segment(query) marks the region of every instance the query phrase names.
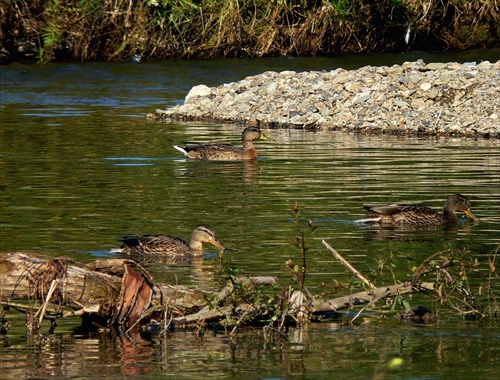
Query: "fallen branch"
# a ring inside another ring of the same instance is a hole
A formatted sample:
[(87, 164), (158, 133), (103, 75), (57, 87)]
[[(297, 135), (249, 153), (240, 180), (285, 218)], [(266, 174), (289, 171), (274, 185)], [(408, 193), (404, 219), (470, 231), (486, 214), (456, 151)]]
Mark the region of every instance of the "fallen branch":
[[(74, 310), (64, 310), (60, 307), (54, 308), (48, 306), (45, 311), (44, 319), (53, 320), (60, 318), (65, 318), (84, 315), (86, 312), (82, 309), (76, 311)], [(33, 313), (33, 308), (31, 305), (27, 305), (14, 302), (7, 302), (5, 301), (1, 303), (5, 307), (14, 309), (25, 314)], [(95, 310), (96, 313), (99, 310)]]
[(254, 305), (246, 304), (241, 304), (236, 307), (230, 306), (222, 307), (216, 310), (207, 310), (205, 309), (199, 312), (181, 317), (177, 317), (172, 320), (176, 326), (180, 327), (184, 327), (202, 322), (211, 322), (213, 323), (230, 318), (234, 318), (243, 314), (259, 310), (259, 308)]
[(309, 310), (314, 313), (318, 313), (330, 311), (335, 311), (347, 309), (374, 301), (411, 293), (422, 290), (420, 289), (430, 290), (434, 289), (434, 283), (423, 283), (416, 286), (410, 282), (405, 282), (405, 283), (383, 287), (379, 287), (368, 291), (365, 291), (329, 300), (311, 300), (309, 304)]
[(371, 289), (375, 289), (375, 285), (373, 284), (365, 277), (358, 271), (346, 260), (333, 248), (324, 240), (322, 240), (322, 242), (330, 253), (332, 253), (334, 257), (338, 259), (342, 264), (352, 272)]
[[(93, 319), (99, 319), (101, 323), (130, 326), (136, 322), (152, 302), (154, 285), (149, 274), (133, 261), (117, 259), (106, 261), (105, 265), (94, 265), (94, 269), (105, 267), (107, 272), (122, 273), (118, 276), (94, 270), (89, 266), (82, 265), (66, 259), (49, 259), (23, 253), (12, 253), (10, 254), (0, 254), (0, 291), (2, 304), (6, 306), (15, 305), (9, 301), (15, 299), (25, 299), (30, 302), (30, 306), (22, 308), (14, 307), (30, 316), (34, 328), (38, 328), (46, 315), (46, 310), (50, 304), (67, 307), (74, 311), (65, 313), (53, 312), (48, 319), (54, 319), (76, 314)], [(34, 313), (33, 301), (43, 301), (41, 307)], [(158, 298), (157, 303), (161, 303), (161, 290), (157, 289)]]

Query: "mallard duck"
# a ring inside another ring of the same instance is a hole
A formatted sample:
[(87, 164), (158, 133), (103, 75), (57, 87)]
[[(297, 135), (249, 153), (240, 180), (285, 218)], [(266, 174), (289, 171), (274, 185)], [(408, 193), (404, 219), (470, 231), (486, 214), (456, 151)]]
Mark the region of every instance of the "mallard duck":
[(189, 245), (185, 240), (174, 236), (157, 234), (138, 236), (127, 236), (122, 239), (123, 244), (120, 248), (121, 252), (128, 254), (151, 255), (161, 255), (176, 256), (187, 255), (196, 256), (203, 255), (203, 251), (202, 247), (203, 243), (209, 243), (220, 249), (225, 250), (226, 248), (216, 237), (213, 228), (205, 224), (200, 224), (195, 227), (192, 233)]
[(183, 153), (186, 158), (201, 160), (216, 160), (220, 161), (243, 160), (253, 160), (259, 157), (258, 153), (255, 148), (253, 141), (258, 139), (269, 140), (269, 138), (262, 133), (258, 127), (251, 126), (243, 129), (242, 136), (243, 148), (239, 148), (229, 144), (217, 144), (195, 143), (187, 143), (183, 146), (174, 145), (174, 148)]
[(448, 199), (445, 204), (442, 214), (426, 206), (419, 204), (394, 204), (382, 206), (364, 206), (369, 212), (361, 219), (356, 222), (367, 223), (372, 223), (406, 225), (437, 225), (457, 223), (458, 219), (456, 212), (460, 211), (473, 220), (478, 220), (471, 211), (470, 203), (467, 197), (459, 194), (453, 194)]

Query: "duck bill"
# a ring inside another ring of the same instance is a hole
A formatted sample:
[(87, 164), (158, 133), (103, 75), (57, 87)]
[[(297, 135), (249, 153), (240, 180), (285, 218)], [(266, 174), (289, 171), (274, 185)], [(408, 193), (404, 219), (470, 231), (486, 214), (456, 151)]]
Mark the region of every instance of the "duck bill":
[(465, 210), (464, 213), (467, 217), (475, 221), (476, 221), (480, 220), (470, 211), (472, 210)]
[(274, 139), (269, 136), (266, 135), (262, 132), (261, 131), (260, 138), (258, 139), (268, 141), (274, 141)]
[(216, 247), (222, 250), (226, 250), (227, 248), (216, 238), (215, 238), (209, 242), (211, 243), (211, 244)]

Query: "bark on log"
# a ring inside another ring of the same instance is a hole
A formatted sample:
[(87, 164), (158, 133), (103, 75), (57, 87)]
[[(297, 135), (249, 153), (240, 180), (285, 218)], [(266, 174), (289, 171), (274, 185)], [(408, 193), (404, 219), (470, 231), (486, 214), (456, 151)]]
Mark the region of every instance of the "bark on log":
[[(128, 328), (138, 321), (153, 303), (153, 295), (157, 297), (156, 304), (161, 304), (163, 297), (161, 288), (154, 292), (155, 286), (149, 274), (133, 261), (124, 259), (105, 260), (87, 265), (80, 264), (67, 259), (49, 259), (25, 253), (0, 254), (0, 297), (3, 304), (31, 314), (40, 322), (45, 314), (48, 304), (73, 308), (74, 313), (58, 310), (52, 318), (70, 315), (81, 315), (95, 320), (97, 318), (105, 324), (123, 325)], [(31, 305), (42, 303), (41, 307), (24, 306), (11, 303), (15, 299), (29, 300)]]
[(0, 291), (2, 302), (12, 299), (45, 300), (48, 294), (49, 289), (53, 281), (57, 280), (57, 285), (51, 297), (51, 303), (66, 306), (76, 310), (82, 310), (89, 313), (108, 314), (120, 292), (122, 278), (90, 270), (85, 266), (66, 259), (46, 259), (33, 255), (22, 253), (11, 253), (7, 254), (0, 254)]

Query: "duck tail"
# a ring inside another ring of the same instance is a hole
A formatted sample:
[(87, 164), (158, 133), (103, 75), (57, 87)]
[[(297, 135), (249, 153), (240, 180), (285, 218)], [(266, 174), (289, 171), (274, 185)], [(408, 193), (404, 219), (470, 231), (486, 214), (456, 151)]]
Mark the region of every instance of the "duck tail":
[(355, 220), (353, 221), (356, 223), (364, 223), (362, 224), (369, 223), (378, 223), (381, 221), (381, 217), (376, 217), (370, 216), (372, 217), (367, 217)]
[(178, 145), (173, 145), (174, 148), (182, 153), (183, 153), (183, 155), (187, 157), (188, 155), (188, 154), (184, 147), (176, 146)]

